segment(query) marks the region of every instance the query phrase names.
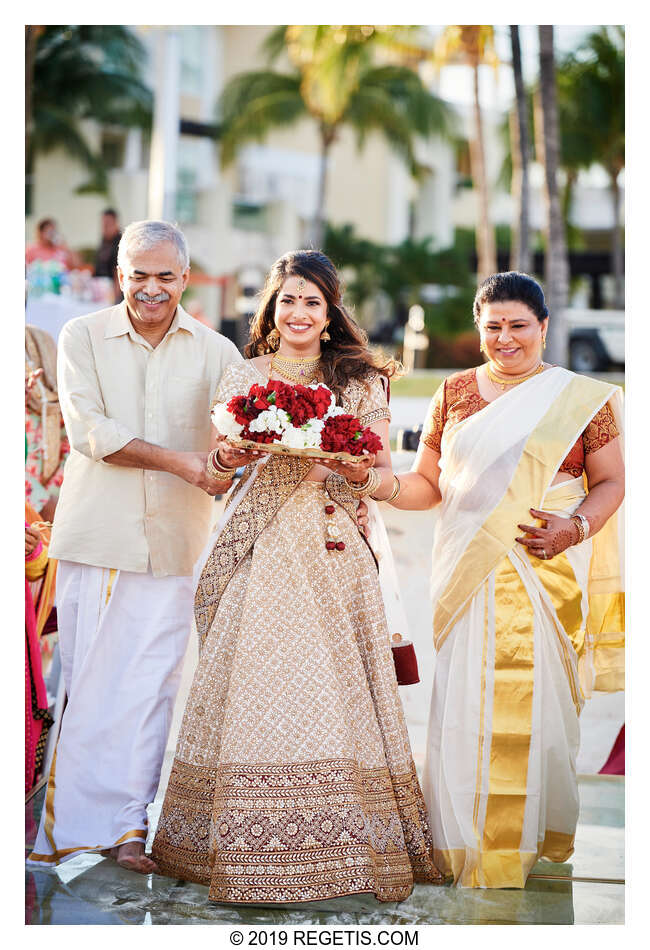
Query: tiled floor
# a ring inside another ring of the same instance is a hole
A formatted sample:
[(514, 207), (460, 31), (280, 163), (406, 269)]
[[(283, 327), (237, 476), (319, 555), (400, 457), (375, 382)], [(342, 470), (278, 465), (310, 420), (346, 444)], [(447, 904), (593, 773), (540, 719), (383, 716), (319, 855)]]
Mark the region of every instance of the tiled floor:
[[(196, 924), (293, 925), (316, 924), (330, 925), (479, 924), (583, 924), (624, 923), (624, 778), (586, 775), (580, 779), (581, 813), (575, 853), (570, 864), (538, 863), (524, 890), (475, 890), (417, 885), (408, 901), (383, 905), (368, 895), (289, 907), (235, 907), (207, 902), (207, 888), (156, 876), (144, 877), (122, 869), (113, 862), (94, 855), (79, 856), (56, 870), (26, 871), (27, 902), (26, 922), (30, 924)], [(43, 800), (42, 790), (26, 812), (26, 846), (31, 845)], [(160, 806), (159, 802), (150, 807), (150, 825), (154, 828)]]

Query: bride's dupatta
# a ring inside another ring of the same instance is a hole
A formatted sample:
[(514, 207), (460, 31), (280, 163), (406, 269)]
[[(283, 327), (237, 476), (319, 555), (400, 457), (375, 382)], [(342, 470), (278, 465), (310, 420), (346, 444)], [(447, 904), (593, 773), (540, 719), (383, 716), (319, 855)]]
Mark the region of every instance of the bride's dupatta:
[(529, 556), (515, 540), (519, 523), (531, 523), (530, 507), (570, 515), (586, 496), (582, 477), (551, 486), (561, 463), (598, 410), (609, 401), (622, 432), (621, 398), (619, 388), (554, 367), (531, 379), (443, 433), (441, 452), (441, 503), (433, 550), (433, 628), (437, 654), (424, 791), (429, 805), (438, 860), (465, 886), (522, 887), (539, 854), (563, 861), (572, 853), (578, 804), (575, 765), (579, 736), (576, 716), (591, 689), (622, 689), (623, 596), (619, 512), (597, 536), (546, 562)]

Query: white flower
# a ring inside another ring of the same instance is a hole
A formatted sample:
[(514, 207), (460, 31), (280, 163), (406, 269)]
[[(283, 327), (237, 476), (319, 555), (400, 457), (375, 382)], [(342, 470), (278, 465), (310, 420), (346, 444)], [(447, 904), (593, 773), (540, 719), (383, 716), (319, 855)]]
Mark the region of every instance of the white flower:
[(299, 430), (303, 433), (304, 443), (304, 447), (315, 448), (320, 448), (321, 444), (321, 435), (325, 424), (324, 420), (313, 419), (303, 425)]
[(282, 434), (290, 424), (289, 417), (285, 410), (272, 406), (268, 409), (261, 412), (258, 417), (249, 424), (249, 430), (252, 432), (272, 432), (278, 434)]
[(333, 404), (324, 416), (324, 420), (343, 414), (347, 414), (347, 410), (340, 406)]
[(229, 437), (238, 438), (243, 430), (244, 426), (238, 423), (233, 415), (228, 411), (226, 403), (219, 403), (214, 406), (211, 415), (212, 423), (219, 433), (225, 437)]
[(302, 428), (297, 428), (291, 425), (289, 425), (282, 435), (280, 442), (280, 444), (285, 445), (291, 448), (305, 448), (309, 443), (309, 437), (307, 432)]

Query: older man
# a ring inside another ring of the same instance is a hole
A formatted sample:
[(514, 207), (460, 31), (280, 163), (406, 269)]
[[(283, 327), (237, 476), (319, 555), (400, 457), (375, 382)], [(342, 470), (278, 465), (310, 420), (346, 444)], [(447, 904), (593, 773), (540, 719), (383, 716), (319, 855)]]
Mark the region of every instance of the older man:
[(68, 699), (50, 775), (42, 819), (30, 864), (53, 865), (88, 850), (110, 854), (123, 865), (146, 874), (156, 867), (143, 851), (147, 833), (146, 807), (155, 797), (192, 617), (192, 568), (207, 539), (218, 481), (205, 472), (211, 444), (210, 405), (224, 368), (241, 357), (232, 343), (186, 314), (179, 302), (190, 275), (186, 239), (176, 227), (161, 221), (143, 221), (127, 226), (119, 246), (118, 275), (125, 300), (117, 306), (70, 321), (60, 334), (58, 367), (59, 395), (71, 448), (54, 523), (50, 554), (58, 559), (57, 598), (62, 665)]

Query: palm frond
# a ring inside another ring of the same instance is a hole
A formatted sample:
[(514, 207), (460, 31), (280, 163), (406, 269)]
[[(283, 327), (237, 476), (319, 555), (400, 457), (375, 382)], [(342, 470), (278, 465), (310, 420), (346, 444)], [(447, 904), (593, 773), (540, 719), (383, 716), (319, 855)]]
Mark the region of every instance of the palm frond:
[(288, 27), (285, 25), (278, 25), (272, 29), (261, 44), (261, 54), (269, 64), (275, 62), (286, 49), (286, 35)]
[(221, 145), (221, 160), (224, 165), (231, 163), (239, 147), (251, 141), (262, 141), (272, 128), (291, 125), (306, 114), (305, 104), (300, 94), (300, 78), (296, 76), (268, 71), (259, 71), (240, 74), (234, 77), (223, 91), (218, 107), (220, 115), (218, 138)]
[(33, 135), (33, 144), (34, 152), (48, 153), (58, 148), (62, 149), (72, 158), (78, 161), (91, 175), (90, 180), (76, 189), (81, 192), (95, 192), (106, 193), (108, 188), (107, 172), (100, 156), (92, 150), (79, 130), (74, 118), (63, 110), (52, 107), (46, 108), (40, 107), (35, 116), (35, 129)]
[(390, 102), (392, 109), (407, 121), (411, 129), (411, 134), (415, 132), (423, 136), (439, 135), (448, 139), (455, 133), (457, 122), (455, 113), (444, 101), (427, 90), (418, 75), (406, 67), (394, 66), (381, 66), (369, 70), (363, 74), (358, 94), (369, 90), (382, 95), (382, 102)]

